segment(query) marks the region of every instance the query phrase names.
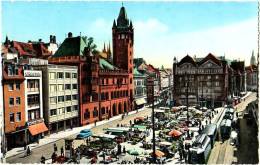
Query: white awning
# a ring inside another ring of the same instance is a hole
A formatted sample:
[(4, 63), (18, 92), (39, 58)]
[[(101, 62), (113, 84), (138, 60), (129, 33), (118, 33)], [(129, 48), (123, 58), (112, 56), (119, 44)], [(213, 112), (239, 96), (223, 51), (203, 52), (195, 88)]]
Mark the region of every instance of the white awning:
[(136, 99), (135, 101), (137, 105), (141, 105), (146, 103), (145, 99), (143, 98), (138, 98), (140, 99)]

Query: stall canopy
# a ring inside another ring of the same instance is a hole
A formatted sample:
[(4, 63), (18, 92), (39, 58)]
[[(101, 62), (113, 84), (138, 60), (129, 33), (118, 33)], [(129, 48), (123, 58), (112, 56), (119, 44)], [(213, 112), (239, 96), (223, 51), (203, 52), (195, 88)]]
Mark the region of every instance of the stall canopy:
[(143, 98), (138, 98), (140, 99), (136, 99), (135, 102), (137, 105), (141, 105), (146, 103), (145, 99)]
[(156, 157), (163, 157), (165, 155), (162, 151), (158, 150), (156, 150), (155, 153)]
[(43, 122), (41, 123), (35, 124), (28, 127), (30, 132), (32, 136), (42, 133), (48, 131), (48, 129), (44, 123)]
[(143, 151), (139, 148), (134, 148), (127, 150), (128, 154), (133, 155), (139, 155), (143, 154)]
[(135, 125), (132, 127), (141, 131), (145, 131), (146, 130), (146, 126), (140, 125)]
[(182, 135), (183, 134), (179, 131), (177, 130), (173, 130), (171, 131), (170, 131), (168, 135), (174, 137), (178, 137)]
[(144, 119), (144, 117), (136, 117), (135, 120), (139, 120), (143, 121)]

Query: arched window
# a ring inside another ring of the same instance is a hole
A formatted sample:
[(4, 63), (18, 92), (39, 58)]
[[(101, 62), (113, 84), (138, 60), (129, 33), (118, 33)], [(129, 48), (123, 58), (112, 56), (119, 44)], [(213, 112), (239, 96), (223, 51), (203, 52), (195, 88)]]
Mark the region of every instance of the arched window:
[(93, 117), (97, 117), (98, 115), (98, 111), (96, 107), (94, 107), (93, 116)]

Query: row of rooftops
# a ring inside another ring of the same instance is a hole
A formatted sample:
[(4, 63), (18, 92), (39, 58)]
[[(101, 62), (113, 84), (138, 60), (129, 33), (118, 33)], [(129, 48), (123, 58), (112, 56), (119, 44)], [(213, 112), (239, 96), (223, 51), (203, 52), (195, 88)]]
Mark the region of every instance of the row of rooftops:
[(187, 55), (180, 60), (180, 62), (177, 61), (175, 57), (174, 59), (174, 63), (178, 66), (179, 66), (185, 63), (190, 63), (197, 67), (201, 65), (207, 61), (210, 60), (212, 61), (219, 66), (224, 67), (226, 66), (228, 68), (229, 72), (233, 72), (234, 74), (238, 74), (240, 75), (246, 72), (246, 71), (249, 72), (254, 70), (258, 68), (257, 67), (256, 65), (251, 65), (247, 67), (245, 67), (245, 62), (243, 61), (239, 61), (235, 60), (231, 61), (232, 60), (227, 59), (223, 56), (217, 57), (214, 55), (210, 53), (205, 57), (203, 58), (190, 57), (192, 56)]

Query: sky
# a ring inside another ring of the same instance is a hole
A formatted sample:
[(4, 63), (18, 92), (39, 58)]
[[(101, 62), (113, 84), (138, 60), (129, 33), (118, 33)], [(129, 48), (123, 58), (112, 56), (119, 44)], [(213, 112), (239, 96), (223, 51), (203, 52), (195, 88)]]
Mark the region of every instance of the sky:
[[(188, 54), (193, 57), (205, 57), (208, 53), (212, 53), (217, 56), (224, 56), (230, 59), (245, 60), (247, 65), (249, 64), (252, 51), (257, 52), (257, 1), (253, 2), (176, 2), (132, 2), (126, 1), (122, 3), (126, 9), (128, 18), (133, 21), (134, 31), (134, 58), (144, 58), (147, 62), (152, 64), (157, 67), (171, 67), (175, 56), (179, 60)], [(1, 28), (2, 32), (1, 41), (4, 41), (6, 34), (10, 40), (27, 42), (29, 40), (35, 41), (41, 38), (45, 42), (49, 42), (49, 35), (55, 35), (59, 43), (63, 42), (68, 32), (72, 32), (74, 36), (82, 35), (94, 38), (99, 50), (103, 49), (104, 42), (108, 43), (112, 41), (112, 29), (113, 20), (117, 19), (122, 2), (88, 2), (84, 1), (74, 2), (57, 1), (37, 2), (11, 2), (2, 2), (2, 24)]]

